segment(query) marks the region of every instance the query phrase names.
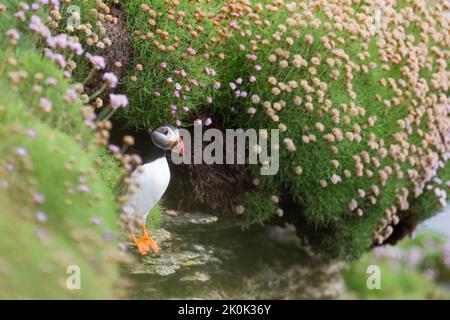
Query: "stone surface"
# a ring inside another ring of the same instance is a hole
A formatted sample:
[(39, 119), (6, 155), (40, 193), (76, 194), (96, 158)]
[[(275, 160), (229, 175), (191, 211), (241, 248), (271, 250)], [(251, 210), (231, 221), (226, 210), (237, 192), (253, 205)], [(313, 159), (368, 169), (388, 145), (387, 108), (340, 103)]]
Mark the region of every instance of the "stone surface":
[(285, 227), (256, 227), (243, 231), (240, 225), (233, 222), (224, 221), (214, 216), (198, 213), (189, 213), (175, 212), (176, 214), (165, 215), (165, 221), (161, 229), (155, 230), (153, 234), (161, 249), (160, 254), (143, 257), (137, 255), (137, 263), (127, 269), (134, 285), (130, 291), (131, 298), (142, 299), (313, 299), (337, 299), (346, 296), (345, 287), (339, 274), (342, 266), (336, 262), (324, 263), (316, 260), (307, 248), (303, 247), (295, 233), (295, 229), (289, 225)]

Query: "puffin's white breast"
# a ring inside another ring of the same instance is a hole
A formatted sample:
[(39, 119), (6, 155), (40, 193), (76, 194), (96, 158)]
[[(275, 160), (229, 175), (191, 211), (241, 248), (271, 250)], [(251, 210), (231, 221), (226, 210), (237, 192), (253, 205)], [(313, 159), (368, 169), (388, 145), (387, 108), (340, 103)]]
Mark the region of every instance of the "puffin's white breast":
[(161, 198), (166, 190), (170, 180), (170, 172), (166, 157), (162, 157), (151, 162), (138, 167), (131, 175), (130, 187), (127, 193), (126, 202), (124, 206), (127, 210), (132, 210), (135, 216), (144, 218), (144, 223), (149, 212), (157, 203)]

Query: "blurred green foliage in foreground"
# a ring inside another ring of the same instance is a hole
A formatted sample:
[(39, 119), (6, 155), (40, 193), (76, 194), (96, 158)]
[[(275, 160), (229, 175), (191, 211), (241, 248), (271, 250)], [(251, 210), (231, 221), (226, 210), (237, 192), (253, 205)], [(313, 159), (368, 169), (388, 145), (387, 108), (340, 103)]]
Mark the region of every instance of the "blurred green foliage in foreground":
[[(450, 299), (450, 240), (438, 235), (427, 232), (420, 232), (415, 239), (409, 239), (402, 241), (397, 247), (389, 246), (377, 248), (372, 252), (366, 254), (359, 260), (351, 263), (349, 270), (343, 274), (349, 291), (355, 294), (355, 298), (366, 299)], [(373, 264), (380, 268), (381, 289), (369, 289), (367, 285), (368, 274), (366, 269)]]
[[(117, 207), (107, 182), (119, 173), (117, 167), (100, 148), (94, 144), (94, 131), (86, 126), (80, 112), (82, 105), (81, 100), (65, 98), (71, 82), (63, 78), (62, 71), (51, 61), (42, 56), (41, 50), (37, 48), (38, 38), (26, 30), (27, 26), (12, 15), (19, 5), (15, 0), (2, 1), (9, 9), (0, 15), (0, 136), (0, 298), (45, 299), (77, 298), (98, 299), (116, 296), (118, 284), (118, 262), (121, 257), (116, 238), (117, 224)], [(69, 277), (70, 266), (80, 267), (81, 289), (69, 290), (66, 282)], [(21, 33), (18, 43), (12, 47), (5, 33), (13, 29)], [(105, 159), (101, 165), (96, 165), (94, 160)], [(34, 14), (44, 16), (43, 9)]]

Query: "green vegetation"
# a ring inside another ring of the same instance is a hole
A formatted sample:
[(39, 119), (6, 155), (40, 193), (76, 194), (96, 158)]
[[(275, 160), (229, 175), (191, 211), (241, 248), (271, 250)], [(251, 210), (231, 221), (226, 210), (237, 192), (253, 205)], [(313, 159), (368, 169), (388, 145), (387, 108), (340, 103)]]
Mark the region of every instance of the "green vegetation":
[[(450, 280), (449, 267), (450, 259), (449, 243), (439, 236), (423, 232), (414, 239), (403, 240), (397, 247), (376, 248), (374, 252), (366, 254), (358, 261), (353, 262), (344, 276), (348, 289), (361, 299), (450, 299), (450, 293), (443, 286)], [(368, 276), (367, 269), (371, 264), (380, 267), (381, 289), (368, 289), (366, 283)]]
[[(129, 169), (138, 161), (109, 143), (110, 122), (96, 118), (95, 108), (112, 109), (129, 126), (142, 129), (168, 122), (187, 127), (199, 116), (207, 127), (211, 119), (219, 127), (280, 129), (280, 170), (276, 176), (258, 177), (259, 166), (249, 167), (259, 182), (255, 191), (239, 198), (242, 204), (237, 210), (248, 223), (263, 224), (276, 214), (283, 215), (283, 199), (292, 199), (311, 227), (321, 231), (322, 252), (342, 258), (359, 257), (372, 246), (385, 243), (403, 220), (420, 221), (434, 214), (447, 199), (450, 178), (449, 151), (448, 67), (449, 49), (448, 25), (441, 13), (448, 9), (442, 1), (424, 2), (422, 6), (413, 5), (413, 0), (402, 0), (377, 9), (364, 1), (355, 4), (326, 1), (202, 1), (122, 0), (120, 4), (126, 18), (125, 25), (131, 35), (131, 60), (125, 78), (119, 79), (112, 73), (121, 68), (117, 63), (105, 78), (105, 59), (112, 44), (109, 32), (118, 21), (111, 13), (113, 2), (79, 0), (65, 1), (61, 8), (51, 3), (34, 8), (14, 0), (0, 0), (0, 159), (0, 253), (0, 298), (103, 298), (115, 295), (118, 276), (117, 262), (125, 257), (117, 248), (118, 206), (110, 191), (124, 168)], [(82, 291), (69, 291), (64, 284), (68, 265), (79, 265), (82, 273)], [(69, 27), (67, 8), (71, 3), (81, 7), (81, 26)], [(148, 224), (154, 227), (161, 222), (160, 206), (151, 212)], [(417, 274), (417, 284), (427, 288), (430, 281)], [(108, 93), (127, 94), (114, 100)]]
[[(405, 219), (422, 220), (432, 215), (446, 200), (450, 170), (448, 163), (448, 68), (445, 59), (449, 57), (447, 26), (441, 13), (445, 5), (442, 1), (428, 2), (419, 8), (408, 0), (402, 0), (379, 9), (364, 1), (357, 4), (316, 1), (297, 1), (291, 4), (283, 1), (235, 1), (211, 2), (130, 0), (121, 2), (128, 15), (128, 29), (132, 35), (132, 52), (131, 69), (123, 83), (131, 105), (119, 114), (131, 126), (138, 128), (153, 127), (162, 122), (175, 122), (189, 127), (198, 114), (204, 120), (209, 115), (220, 127), (249, 128), (277, 128), (281, 130), (280, 170), (276, 176), (262, 177), (258, 195), (251, 195), (242, 202), (247, 221), (258, 223), (269, 220), (284, 203), (267, 205), (267, 201), (253, 201), (263, 195), (268, 198), (290, 196), (301, 208), (310, 225), (324, 230), (322, 251), (341, 258), (358, 257), (374, 244), (381, 244), (389, 238), (398, 223)], [(259, 166), (252, 166), (254, 176), (259, 175)], [(427, 20), (432, 19), (432, 28)]]
[[(41, 50), (37, 48), (39, 38), (27, 30), (27, 25), (13, 16), (18, 8), (17, 1), (2, 1), (6, 6), (6, 12), (0, 12), (0, 46), (5, 49), (0, 52), (0, 152), (0, 236), (0, 298), (54, 298), (100, 299), (117, 297), (118, 291), (118, 263), (124, 256), (117, 248), (117, 207), (108, 184), (119, 171), (117, 164), (94, 143), (95, 132), (85, 124), (84, 107), (79, 99), (67, 97), (74, 83), (63, 78), (63, 72), (51, 61), (43, 57)], [(66, 272), (71, 265), (79, 266), (81, 273), (81, 290), (69, 290), (65, 281), (71, 275)], [(15, 34), (6, 34), (10, 30), (18, 31), (19, 37), (14, 45)], [(45, 11), (41, 9), (36, 14), (44, 17)]]

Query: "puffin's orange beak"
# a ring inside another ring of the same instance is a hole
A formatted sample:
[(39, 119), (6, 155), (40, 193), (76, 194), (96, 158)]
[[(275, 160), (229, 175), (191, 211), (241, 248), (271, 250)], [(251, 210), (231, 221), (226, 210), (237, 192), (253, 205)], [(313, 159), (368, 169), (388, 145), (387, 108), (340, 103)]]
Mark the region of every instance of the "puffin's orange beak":
[(178, 145), (179, 150), (178, 151), (180, 156), (183, 156), (184, 154), (184, 143), (182, 138), (180, 135)]
[(173, 140), (169, 140), (167, 144), (170, 149), (172, 149), (175, 144), (175, 141)]

